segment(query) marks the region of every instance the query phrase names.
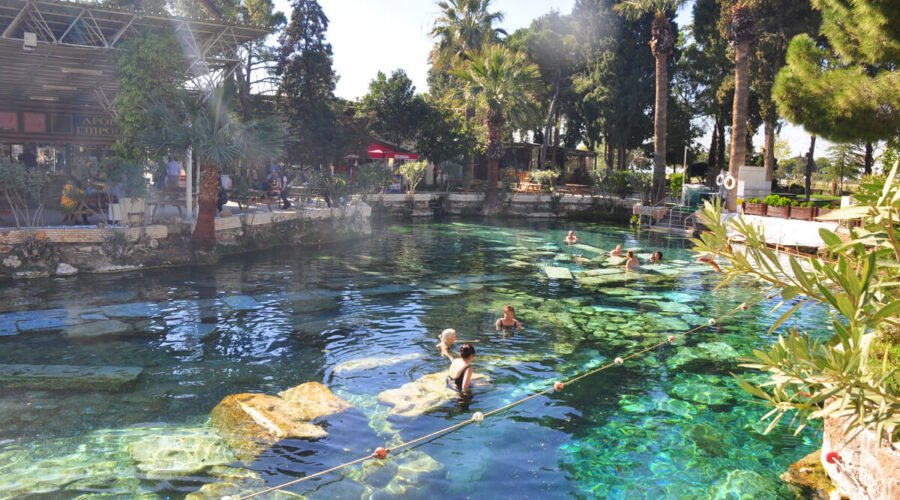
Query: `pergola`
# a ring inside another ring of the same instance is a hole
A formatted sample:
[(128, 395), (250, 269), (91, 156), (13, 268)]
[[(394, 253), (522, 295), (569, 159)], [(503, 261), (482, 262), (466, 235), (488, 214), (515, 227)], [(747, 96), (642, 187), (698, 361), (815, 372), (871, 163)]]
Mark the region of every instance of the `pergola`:
[[(191, 80), (185, 85), (195, 88), (207, 88), (230, 76), (240, 62), (239, 45), (263, 38), (270, 33), (266, 28), (218, 20), (176, 16), (165, 12), (143, 12), (85, 1), (33, 0), (0, 0), (0, 104), (10, 108), (49, 107), (56, 110), (79, 111), (93, 111), (114, 115), (114, 98), (118, 90), (115, 54), (131, 35), (142, 29), (172, 30), (180, 42)], [(186, 171), (191, 167), (186, 161)]]

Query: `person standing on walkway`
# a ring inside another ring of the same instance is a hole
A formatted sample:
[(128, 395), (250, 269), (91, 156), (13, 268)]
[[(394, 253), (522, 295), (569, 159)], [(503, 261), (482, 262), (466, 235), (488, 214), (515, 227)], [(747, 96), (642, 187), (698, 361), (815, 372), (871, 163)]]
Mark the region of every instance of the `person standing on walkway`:
[(181, 172), (181, 164), (173, 157), (169, 157), (169, 161), (166, 168), (166, 189), (169, 191), (177, 191), (179, 187), (179, 183)]

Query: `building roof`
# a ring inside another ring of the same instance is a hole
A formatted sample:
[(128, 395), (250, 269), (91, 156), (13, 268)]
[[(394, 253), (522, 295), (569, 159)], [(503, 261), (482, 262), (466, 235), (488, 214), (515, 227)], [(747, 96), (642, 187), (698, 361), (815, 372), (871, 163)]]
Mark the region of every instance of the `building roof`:
[(0, 0), (0, 102), (5, 106), (15, 103), (51, 102), (73, 107), (98, 107), (108, 109), (117, 90), (114, 54), (131, 34), (142, 28), (173, 29), (181, 42), (192, 77), (201, 79), (224, 69), (229, 63), (238, 61), (236, 47), (240, 44), (266, 37), (270, 32), (263, 27), (231, 23), (209, 19), (179, 17), (163, 12), (148, 13), (83, 1), (31, 0)]

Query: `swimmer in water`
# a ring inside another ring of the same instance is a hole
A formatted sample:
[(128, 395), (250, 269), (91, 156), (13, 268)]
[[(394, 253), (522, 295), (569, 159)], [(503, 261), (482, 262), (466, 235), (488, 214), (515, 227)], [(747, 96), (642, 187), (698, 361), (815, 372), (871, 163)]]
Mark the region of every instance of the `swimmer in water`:
[(654, 252), (653, 253), (649, 259), (650, 263), (658, 263), (662, 261), (663, 255), (661, 251), (658, 250)]
[(448, 371), (447, 384), (449, 388), (461, 393), (469, 390), (472, 377), (472, 370), (471, 363), (475, 356), (475, 348), (470, 344), (466, 343), (460, 347), (460, 357), (453, 360)]
[(614, 250), (610, 251), (610, 257), (621, 257), (622, 255), (622, 245), (620, 244), (616, 246)]
[(451, 328), (447, 328), (439, 335), (439, 341), (437, 345), (441, 355), (445, 357), (452, 362), (454, 358), (450, 352), (450, 348), (457, 342), (457, 334), (455, 330)]
[(499, 318), (495, 323), (496, 330), (506, 330), (515, 329), (522, 332), (523, 327), (520, 321), (515, 318), (515, 311), (514, 306), (508, 305), (504, 307), (503, 313), (503, 317)]
[(627, 259), (625, 265), (626, 271), (631, 270), (638, 270), (640, 266), (640, 260), (635, 256), (633, 251), (629, 250), (626, 255)]
[(571, 245), (576, 244), (578, 239), (577, 237), (574, 232), (574, 231), (570, 230), (567, 235), (565, 239), (566, 244)]

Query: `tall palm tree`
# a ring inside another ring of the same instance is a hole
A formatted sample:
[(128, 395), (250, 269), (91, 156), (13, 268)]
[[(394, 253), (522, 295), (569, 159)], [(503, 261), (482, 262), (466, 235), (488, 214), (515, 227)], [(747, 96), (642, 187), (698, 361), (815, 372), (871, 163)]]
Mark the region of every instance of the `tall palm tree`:
[(675, 37), (672, 26), (667, 17), (668, 12), (676, 11), (686, 0), (625, 0), (614, 8), (629, 19), (636, 20), (647, 14), (653, 14), (652, 35), (649, 44), (656, 63), (656, 90), (654, 112), (654, 160), (652, 202), (657, 204), (665, 200), (666, 136), (667, 105), (669, 89), (669, 79), (667, 61), (675, 46)]
[(147, 110), (161, 126), (144, 132), (140, 139), (143, 144), (157, 154), (192, 152), (200, 169), (198, 215), (193, 235), (194, 248), (202, 252), (211, 252), (215, 247), (215, 215), (222, 168), (229, 172), (244, 162), (278, 158), (282, 153), (286, 137), (283, 124), (272, 119), (240, 122), (228, 108), (227, 99), (222, 88), (215, 88), (202, 97), (184, 95), (175, 106), (151, 105)]
[(503, 45), (494, 45), (485, 48), (482, 52), (473, 55), (467, 64), (451, 73), (459, 80), (460, 84), (455, 90), (456, 96), (473, 107), (484, 120), (486, 153), (488, 160), (487, 183), (485, 205), (490, 208), (496, 204), (499, 159), (502, 155), (502, 142), (504, 126), (509, 118), (521, 114), (534, 112), (534, 96), (539, 86), (539, 70), (524, 54), (513, 51)]
[[(729, 164), (729, 175), (736, 179), (740, 178), (740, 168), (746, 161), (748, 106), (750, 75), (749, 61), (750, 51), (750, 44), (754, 37), (755, 29), (753, 15), (749, 3), (741, 1), (732, 7), (730, 26), (730, 37), (734, 48), (735, 66), (735, 85), (732, 118), (733, 118), (731, 148)], [(726, 203), (726, 209), (734, 213), (737, 209), (737, 189), (727, 190)]]
[(450, 71), (458, 64), (469, 59), (470, 55), (479, 51), (488, 44), (496, 42), (506, 32), (501, 29), (494, 28), (494, 24), (503, 22), (503, 14), (499, 12), (490, 12), (490, 0), (441, 0), (437, 4), (441, 11), (434, 23), (430, 35), (438, 40), (430, 55), (433, 71), (440, 72)]
[[(472, 55), (480, 51), (488, 45), (499, 41), (501, 36), (507, 33), (503, 30), (493, 26), (503, 21), (503, 13), (490, 11), (491, 0), (442, 0), (437, 3), (440, 13), (434, 22), (431, 34), (437, 41), (429, 57), (432, 64), (431, 71), (435, 82), (439, 82), (439, 88), (446, 87), (451, 90), (454, 85), (446, 80), (451, 71), (470, 59)], [(468, 153), (464, 175), (467, 181), (471, 181), (474, 176), (474, 156)], [(467, 107), (465, 111), (465, 119), (468, 123), (474, 116), (474, 110)], [(432, 87), (432, 91), (439, 90)]]

